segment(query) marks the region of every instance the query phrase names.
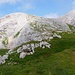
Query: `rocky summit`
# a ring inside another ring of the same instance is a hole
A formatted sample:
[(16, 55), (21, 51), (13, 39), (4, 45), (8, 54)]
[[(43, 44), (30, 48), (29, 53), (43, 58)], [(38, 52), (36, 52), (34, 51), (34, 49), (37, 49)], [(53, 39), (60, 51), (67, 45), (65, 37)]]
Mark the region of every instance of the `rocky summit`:
[[(36, 51), (34, 51), (36, 47), (46, 48), (46, 47), (50, 48), (51, 44), (48, 43), (48, 39), (50, 41), (52, 39), (56, 37), (58, 38), (62, 38), (61, 37), (58, 33), (67, 32), (71, 32), (71, 30), (68, 24), (69, 24), (74, 20), (72, 16), (73, 16), (74, 13), (71, 15), (69, 15), (71, 12), (65, 16), (61, 17), (60, 17), (57, 19), (52, 19), (40, 17), (31, 15), (25, 13), (21, 13), (20, 12), (16, 13), (13, 13), (5, 16), (1, 18), (0, 19), (0, 49), (7, 49), (8, 53), (7, 51), (6, 54), (2, 56), (0, 56), (0, 64), (5, 63), (5, 60), (10, 56), (8, 55), (15, 52), (20, 53), (19, 58), (23, 58), (27, 55), (33, 54)], [(73, 12), (75, 11), (71, 11)], [(69, 17), (71, 18), (68, 18)]]
[(59, 21), (60, 20), (63, 22), (73, 25), (75, 25), (75, 10), (73, 10), (63, 16), (59, 17)]

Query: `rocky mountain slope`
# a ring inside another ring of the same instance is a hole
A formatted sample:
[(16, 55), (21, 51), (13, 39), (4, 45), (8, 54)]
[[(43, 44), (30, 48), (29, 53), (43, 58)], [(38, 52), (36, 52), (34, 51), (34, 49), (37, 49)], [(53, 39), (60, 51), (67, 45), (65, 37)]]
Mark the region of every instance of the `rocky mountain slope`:
[(13, 53), (13, 52), (17, 51), (17, 53), (20, 53), (20, 58), (24, 58), (26, 54), (27, 55), (32, 54), (34, 53), (34, 49), (37, 47), (39, 47), (39, 46), (43, 48), (48, 47), (49, 49), (51, 45), (46, 41), (49, 40), (50, 40), (54, 38), (55, 37), (61, 38), (61, 36), (57, 34), (60, 32), (66, 32), (70, 31), (70, 30), (69, 26), (65, 23), (57, 19), (52, 19), (40, 17), (30, 15), (23, 13), (13, 13), (8, 15), (7, 15), (0, 19), (0, 49), (9, 49), (9, 50), (4, 56), (0, 56), (0, 63), (4, 63), (5, 61), (5, 59), (7, 59), (9, 54)]
[[(31, 40), (36, 41), (40, 41), (44, 39), (45, 39), (49, 38), (47, 36), (46, 38), (42, 36), (46, 36), (46, 34), (49, 36), (51, 36), (53, 31), (69, 31), (69, 27), (64, 23), (58, 20), (54, 19), (50, 19), (34, 16), (23, 13), (12, 13), (14, 14), (10, 14), (0, 19), (0, 41), (1, 39), (0, 43), (0, 48), (3, 47), (2, 48), (6, 47), (7, 48), (11, 48), (13, 47), (14, 49), (14, 45), (16, 47), (22, 44), (23, 43), (25, 43), (31, 41)], [(5, 44), (3, 44), (2, 41), (3, 41), (6, 40)], [(1, 44), (2, 43), (2, 45)]]
[(75, 10), (73, 10), (71, 11), (65, 15), (60, 17), (59, 16), (59, 20), (61, 20), (61, 21), (72, 25), (75, 26)]

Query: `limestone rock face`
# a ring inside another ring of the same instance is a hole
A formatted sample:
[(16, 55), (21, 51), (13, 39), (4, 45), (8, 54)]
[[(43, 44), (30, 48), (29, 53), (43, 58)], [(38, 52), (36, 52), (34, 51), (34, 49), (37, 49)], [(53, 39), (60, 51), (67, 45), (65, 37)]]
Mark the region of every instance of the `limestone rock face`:
[(8, 49), (12, 49), (16, 48), (16, 47), (28, 42), (33, 41), (42, 41), (44, 39), (50, 39), (50, 37), (52, 37), (53, 32), (62, 31), (62, 32), (65, 31), (69, 31), (69, 27), (64, 23), (56, 19), (51, 19), (40, 17), (29, 15), (25, 13), (13, 13), (8, 15), (7, 15), (0, 19), (0, 48), (3, 49), (1, 48), (6, 49), (4, 48)]
[(13, 53), (15, 52), (20, 54), (19, 57), (19, 58), (23, 58), (27, 55), (33, 54), (36, 47), (37, 49), (37, 47), (46, 48), (46, 47), (50, 48), (51, 44), (50, 44), (45, 40), (49, 40), (49, 41), (55, 37), (61, 38), (61, 36), (56, 33), (61, 32), (65, 32), (70, 31), (69, 26), (65, 23), (64, 23), (61, 21), (57, 19), (52, 19), (40, 17), (31, 15), (24, 13), (13, 13), (8, 15), (7, 15), (1, 18), (0, 21), (0, 49), (9, 49), (9, 50), (5, 55), (1, 56), (0, 57), (0, 64), (6, 63), (5, 62), (5, 60), (8, 59), (9, 54)]
[(75, 10), (73, 10), (71, 11), (65, 15), (58, 18), (60, 20), (63, 22), (70, 24), (73, 24), (71, 25), (75, 26)]
[(4, 64), (6, 59), (8, 59), (8, 55), (2, 55), (4, 56), (0, 56), (0, 64)]

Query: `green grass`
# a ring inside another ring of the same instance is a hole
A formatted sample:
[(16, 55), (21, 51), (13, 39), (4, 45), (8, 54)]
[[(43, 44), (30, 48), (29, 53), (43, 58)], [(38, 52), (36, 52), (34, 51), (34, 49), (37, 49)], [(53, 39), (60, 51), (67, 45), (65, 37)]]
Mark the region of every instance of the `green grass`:
[(75, 27), (73, 25), (69, 24), (67, 24), (72, 32), (75, 32)]
[(0, 55), (3, 55), (7, 52), (9, 51), (6, 49), (0, 49)]
[(20, 29), (14, 36), (14, 38), (19, 37), (17, 36), (21, 33), (19, 32), (23, 29)]
[(2, 41), (3, 44), (6, 48), (6, 46), (8, 43), (8, 38), (6, 36)]
[[(52, 40), (48, 42), (51, 43), (51, 49), (46, 48), (44, 49), (39, 48), (39, 47), (35, 49), (35, 53), (33, 55), (27, 56), (23, 59), (19, 59), (18, 56), (19, 58), (19, 54), (15, 53), (9, 56), (9, 58), (5, 64), (1, 65), (0, 66), (0, 75), (11, 75), (9, 74), (14, 75), (75, 75), (75, 33), (70, 34), (64, 33), (60, 34), (62, 35), (62, 38), (61, 39), (55, 38)], [(16, 63), (18, 64), (15, 64)]]
[(14, 37), (15, 39), (20, 33), (20, 31), (16, 33)]

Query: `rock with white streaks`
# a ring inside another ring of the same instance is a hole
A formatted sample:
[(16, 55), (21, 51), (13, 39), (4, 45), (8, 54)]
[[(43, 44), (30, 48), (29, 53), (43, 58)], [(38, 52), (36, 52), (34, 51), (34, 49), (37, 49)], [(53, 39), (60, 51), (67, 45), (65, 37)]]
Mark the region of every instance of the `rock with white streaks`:
[(27, 53), (25, 52), (21, 52), (19, 58), (24, 58), (25, 57)]
[[(70, 30), (69, 26), (65, 23), (57, 19), (52, 19), (40, 17), (31, 15), (24, 13), (13, 13), (8, 15), (7, 15), (1, 18), (0, 21), (0, 49), (9, 49), (9, 50), (5, 55), (1, 56), (0, 57), (0, 64), (2, 64), (6, 62), (4, 61), (8, 58), (9, 54), (11, 54), (15, 52), (19, 53), (20, 54), (19, 58), (23, 58), (27, 55), (33, 54), (35, 49), (36, 48), (40, 46), (42, 48), (46, 48), (46, 47), (50, 48), (51, 45), (45, 40), (49, 40), (49, 41), (55, 37), (61, 38), (61, 36), (56, 34), (58, 32), (66, 32), (70, 31)], [(54, 33), (55, 31), (55, 35)]]

